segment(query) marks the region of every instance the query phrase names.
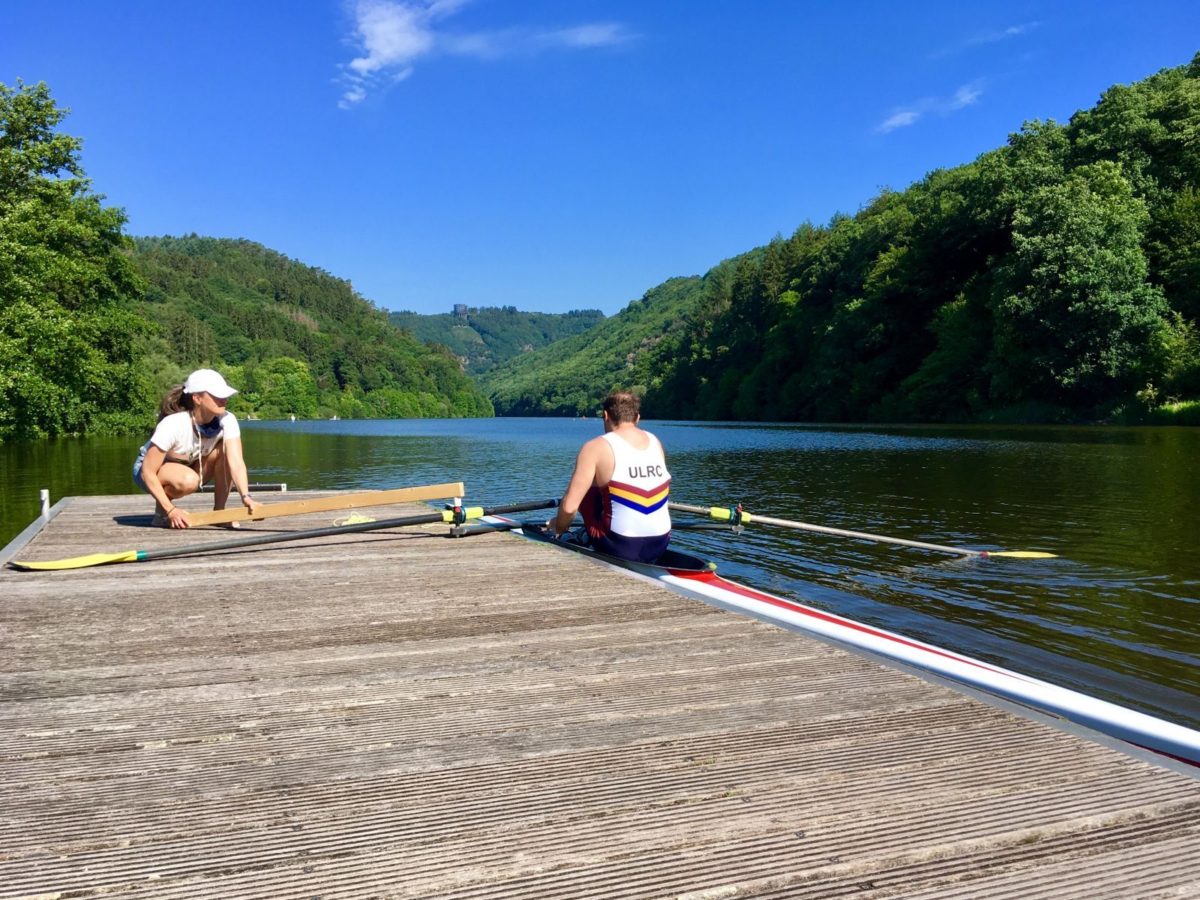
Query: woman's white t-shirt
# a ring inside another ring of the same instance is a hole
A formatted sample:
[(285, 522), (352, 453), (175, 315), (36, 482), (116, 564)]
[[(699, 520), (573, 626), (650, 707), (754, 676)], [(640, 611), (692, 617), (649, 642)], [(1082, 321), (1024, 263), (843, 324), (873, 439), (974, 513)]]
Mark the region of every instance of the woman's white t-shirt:
[(181, 411), (167, 416), (160, 420), (150, 440), (140, 449), (139, 460), (143, 458), (152, 444), (163, 450), (168, 460), (178, 460), (193, 463), (203, 454), (207, 456), (221, 439), (240, 439), (240, 429), (236, 417), (227, 411), (220, 416), (221, 430), (211, 437), (204, 436), (196, 426), (190, 411)]

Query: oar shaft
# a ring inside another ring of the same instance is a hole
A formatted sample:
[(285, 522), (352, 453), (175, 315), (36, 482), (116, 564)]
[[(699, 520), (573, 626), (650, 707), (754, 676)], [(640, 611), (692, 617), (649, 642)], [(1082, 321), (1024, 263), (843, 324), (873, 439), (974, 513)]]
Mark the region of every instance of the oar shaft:
[[(754, 514), (742, 513), (742, 521), (748, 523), (759, 523), (819, 533), (885, 543), (941, 552), (964, 556), (987, 556), (986, 552), (956, 547), (830, 527)], [(718, 507), (703, 507), (671, 502), (668, 507), (673, 510), (692, 513), (727, 520), (731, 518), (730, 510)]]
[(803, 530), (871, 541), (880, 542), (965, 556), (978, 556), (983, 555), (981, 551), (893, 537), (816, 525), (755, 515), (754, 521), (776, 526), (797, 528)]
[(143, 561), (216, 551), (258, 546), (281, 542), (405, 526), (434, 523), (443, 521), (441, 513), (434, 513), (340, 526), (334, 526), (297, 532), (287, 532), (264, 535), (255, 535), (219, 541), (188, 545), (182, 547), (143, 551), (139, 553), (138, 561)]
[[(296, 540), (374, 531), (406, 526), (452, 521), (451, 512), (447, 510), (433, 513), (299, 531), (265, 535), (254, 535), (228, 540), (139, 552), (138, 562), (214, 551), (243, 548)], [(487, 515), (526, 511), (557, 506), (558, 499), (549, 499), (489, 508), (475, 507), (466, 509), (467, 519), (477, 518)]]
[(468, 527), (459, 528), (452, 531), (452, 537), (464, 537), (498, 533), (511, 530), (519, 529), (523, 527), (523, 523), (519, 522), (511, 522), (513, 523), (494, 524), (485, 524)]

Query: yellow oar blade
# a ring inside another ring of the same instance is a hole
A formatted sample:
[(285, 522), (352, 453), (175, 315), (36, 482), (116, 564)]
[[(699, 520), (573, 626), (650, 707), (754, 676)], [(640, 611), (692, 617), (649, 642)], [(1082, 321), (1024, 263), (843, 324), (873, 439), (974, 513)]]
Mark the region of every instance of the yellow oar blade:
[(986, 557), (1004, 557), (1026, 559), (1043, 559), (1058, 558), (1056, 554), (1039, 551), (986, 551)]
[(130, 550), (117, 553), (101, 554), (94, 554), (53, 561), (31, 562), (10, 561), (9, 565), (14, 568), (22, 570), (61, 570), (83, 568), (113, 563), (136, 562), (139, 558), (139, 550)]

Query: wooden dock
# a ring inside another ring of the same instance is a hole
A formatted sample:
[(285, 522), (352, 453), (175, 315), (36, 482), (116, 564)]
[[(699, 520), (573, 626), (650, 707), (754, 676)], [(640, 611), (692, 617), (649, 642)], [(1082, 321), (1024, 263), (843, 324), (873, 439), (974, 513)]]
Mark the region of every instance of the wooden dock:
[[(397, 532), (347, 535), (216, 554), (72, 571), (0, 575), (0, 897), (309, 898), (377, 897), (814, 898), (836, 897), (1003, 898), (1200, 897), (1200, 782), (805, 637), (701, 604), (570, 554), (504, 534), (448, 540), (443, 525)], [(74, 498), (18, 556), (34, 560), (229, 539), (229, 531), (149, 529), (146, 497)], [(245, 531), (327, 527), (336, 513), (254, 524)], [(367, 511), (380, 519), (429, 509), (410, 506)]]

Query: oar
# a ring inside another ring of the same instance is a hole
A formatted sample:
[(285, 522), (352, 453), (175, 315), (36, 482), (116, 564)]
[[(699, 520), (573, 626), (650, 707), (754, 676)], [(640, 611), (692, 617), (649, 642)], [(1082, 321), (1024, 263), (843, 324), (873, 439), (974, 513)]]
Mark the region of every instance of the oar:
[(116, 563), (141, 562), (172, 557), (249, 547), (281, 542), (387, 529), (397, 527), (441, 522), (458, 523), (488, 515), (518, 512), (558, 506), (558, 499), (548, 499), (487, 508), (472, 507), (397, 518), (293, 532), (254, 535), (233, 539), (155, 550), (130, 550), (116, 553), (88, 555), (54, 561), (34, 562), (11, 561), (8, 566), (21, 570), (59, 570), (83, 568)]
[(736, 507), (703, 507), (671, 502), (668, 507), (672, 510), (708, 516), (714, 519), (739, 524), (758, 523), (870, 541), (886, 543), (977, 558), (1002, 557), (1029, 559), (1057, 558), (1055, 554), (1039, 551), (982, 551), (835, 528), (747, 513)]

